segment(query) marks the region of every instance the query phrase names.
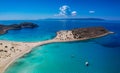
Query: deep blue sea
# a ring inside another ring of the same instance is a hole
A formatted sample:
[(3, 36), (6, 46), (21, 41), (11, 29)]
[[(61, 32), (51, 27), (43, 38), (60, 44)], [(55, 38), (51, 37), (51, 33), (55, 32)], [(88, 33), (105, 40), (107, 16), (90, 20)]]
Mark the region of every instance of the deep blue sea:
[[(107, 21), (88, 20), (37, 20), (27, 21), (29, 20), (17, 21), (19, 20), (14, 21), (10, 20), (12, 21), (0, 21), (0, 24), (4, 24), (9, 25), (13, 23), (30, 22), (32, 22), (38, 24), (39, 26), (38, 28), (30, 29), (14, 30), (10, 30), (7, 34), (1, 35), (0, 36), (0, 40), (20, 41), (25, 42), (33, 42), (42, 41), (54, 38), (56, 36), (56, 32), (60, 30), (67, 30), (77, 28), (87, 27), (96, 26), (103, 26), (110, 31), (114, 32), (114, 34), (112, 34), (99, 38), (88, 40), (76, 42), (56, 43), (49, 44), (41, 46), (38, 47), (33, 49), (29, 54), (27, 54), (20, 58), (15, 61), (5, 72), (6, 73), (120, 73), (120, 21), (111, 21), (105, 20)], [(87, 61), (89, 62), (89, 66), (85, 66), (85, 62)]]

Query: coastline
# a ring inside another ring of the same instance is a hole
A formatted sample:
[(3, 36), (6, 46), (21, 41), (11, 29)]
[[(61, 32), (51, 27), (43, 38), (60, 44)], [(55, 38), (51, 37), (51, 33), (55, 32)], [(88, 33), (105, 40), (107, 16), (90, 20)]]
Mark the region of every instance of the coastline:
[(10, 55), (12, 56), (10, 58), (6, 57), (9, 58), (4, 61), (3, 59), (2, 63), (0, 60), (1, 64), (0, 62), (0, 73), (4, 73), (5, 70), (13, 63), (14, 63), (15, 60), (30, 52), (33, 48), (43, 45), (51, 43), (60, 42), (66, 42), (79, 41), (91, 39), (101, 37), (112, 33), (113, 32), (109, 32), (98, 36), (96, 36), (92, 38), (83, 38), (79, 39), (65, 40), (60, 40), (55, 38), (53, 39), (40, 42), (29, 42), (31, 43), (27, 42), (29, 43), (25, 42), (14, 42), (4, 41), (0, 41), (1, 42), (5, 43), (5, 45), (15, 44), (18, 46), (14, 46), (19, 48), (20, 51), (21, 49), (21, 52), (13, 53), (12, 52), (10, 53), (14, 55)]
[[(23, 56), (23, 55), (31, 51), (32, 48), (25, 48), (22, 50), (22, 52), (18, 53), (17, 54), (14, 54), (15, 56), (12, 57), (10, 59), (7, 60), (5, 62), (3, 61), (3, 63), (0, 64), (1, 65), (3, 64), (3, 66), (1, 66), (2, 67), (2, 69), (0, 69), (0, 73), (4, 73), (4, 72), (8, 68), (9, 65), (11, 65), (17, 59)], [(23, 47), (21, 43), (21, 47)], [(6, 65), (3, 64), (4, 62)], [(14, 42), (14, 43), (17, 43), (17, 42)], [(11, 42), (12, 43), (12, 42)], [(22, 42), (21, 42), (22, 43)], [(19, 44), (20, 44), (20, 43)]]
[[(1, 62), (0, 60), (1, 64), (0, 62), (0, 73), (4, 73), (5, 70), (13, 63), (14, 63), (15, 60), (30, 52), (31, 50), (32, 52), (32, 49), (38, 46), (50, 43), (57, 42), (56, 40), (46, 40), (48, 41), (38, 42), (29, 42), (31, 43), (23, 42), (18, 42), (4, 41), (0, 41), (0, 42), (4, 42), (7, 46), (8, 42), (9, 44), (13, 44), (14, 43), (19, 45), (21, 47), (18, 47), (23, 49), (21, 49), (22, 51), (18, 53), (16, 53), (6, 60)], [(12, 53), (11, 52), (11, 54), (12, 54)]]

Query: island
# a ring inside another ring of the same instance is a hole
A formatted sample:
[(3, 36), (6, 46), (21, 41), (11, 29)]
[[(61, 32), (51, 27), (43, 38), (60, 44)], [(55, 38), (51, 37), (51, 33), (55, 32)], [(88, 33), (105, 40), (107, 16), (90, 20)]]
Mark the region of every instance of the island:
[(38, 27), (38, 25), (34, 23), (28, 22), (24, 22), (19, 24), (14, 24), (8, 25), (0, 24), (0, 34), (4, 34), (7, 33), (8, 30), (16, 30), (24, 28), (33, 28)]
[(58, 31), (55, 38), (52, 38), (54, 39), (38, 42), (17, 42), (9, 41), (1, 40), (0, 43), (0, 73), (4, 73), (4, 72), (8, 67), (9, 66), (17, 59), (28, 53), (35, 47), (36, 47), (50, 43), (59, 42), (64, 42), (77, 41), (90, 39), (100, 37), (113, 33), (113, 32), (108, 31), (108, 30), (103, 27), (85, 27), (87, 28), (82, 28), (67, 30)]
[(55, 38), (56, 40), (63, 41), (72, 41), (75, 40), (73, 41), (81, 40), (85, 40), (93, 38), (95, 38), (107, 35), (108, 34), (112, 33), (114, 32), (109, 32), (108, 30), (103, 27), (89, 27), (87, 28), (81, 28), (70, 30), (66, 30), (57, 32), (57, 36)]
[(80, 20), (87, 21), (85, 20), (92, 21), (90, 20), (99, 21), (105, 21), (105, 19), (99, 18), (49, 18), (45, 19), (42, 20)]

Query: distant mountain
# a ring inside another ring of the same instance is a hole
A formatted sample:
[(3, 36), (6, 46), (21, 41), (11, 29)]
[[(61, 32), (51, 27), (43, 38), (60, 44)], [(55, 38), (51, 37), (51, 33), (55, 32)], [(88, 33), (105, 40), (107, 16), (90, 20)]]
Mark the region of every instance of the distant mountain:
[(95, 20), (100, 21), (104, 21), (106, 19), (96, 18), (48, 18), (44, 20)]

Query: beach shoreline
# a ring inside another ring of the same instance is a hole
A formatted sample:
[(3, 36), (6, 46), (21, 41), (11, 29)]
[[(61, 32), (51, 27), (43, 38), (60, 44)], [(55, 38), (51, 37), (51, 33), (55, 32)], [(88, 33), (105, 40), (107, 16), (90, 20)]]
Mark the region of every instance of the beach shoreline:
[[(59, 40), (55, 38), (55, 39), (45, 41), (39, 42), (28, 43), (22, 42), (15, 42), (3, 41), (6, 42), (8, 43), (6, 44), (11, 43), (9, 44), (14, 43), (16, 43), (20, 45), (22, 47), (24, 47), (24, 49), (22, 50), (23, 51), (16, 54), (14, 55), (16, 56), (11, 57), (11, 59), (6, 60), (6, 62), (3, 61), (0, 65), (2, 65), (3, 63), (2, 69), (0, 66), (0, 73), (4, 73), (5, 70), (13, 63), (14, 63), (15, 60), (23, 56), (28, 53), (34, 48), (38, 46), (39, 46), (51, 43), (60, 42), (66, 42), (79, 41), (86, 40), (90, 38), (77, 39), (71, 40)], [(95, 38), (104, 36), (110, 34), (108, 33), (112, 33), (110, 32), (99, 36), (93, 37)], [(22, 45), (24, 45), (28, 46), (26, 47)], [(6, 63), (6, 65), (3, 64)], [(1, 41), (0, 40), (0, 42), (1, 42)]]
[[(85, 37), (80, 39), (76, 39), (72, 38), (73, 39), (68, 38), (66, 39), (67, 36), (66, 35), (70, 35), (70, 33), (66, 33), (65, 36), (60, 37), (61, 35), (60, 33), (60, 36), (56, 36), (56, 37), (50, 40), (43, 41), (39, 42), (18, 42), (6, 41), (2, 41), (1, 39), (0, 43), (0, 47), (1, 45), (0, 50), (1, 54), (0, 55), (0, 73), (4, 73), (7, 68), (12, 64), (13, 64), (15, 60), (30, 52), (30, 50), (31, 52), (33, 48), (43, 45), (51, 43), (64, 42), (68, 42), (79, 41), (91, 39), (105, 36), (114, 32), (107, 32), (100, 34), (93, 37)], [(72, 36), (73, 38), (73, 35)]]

